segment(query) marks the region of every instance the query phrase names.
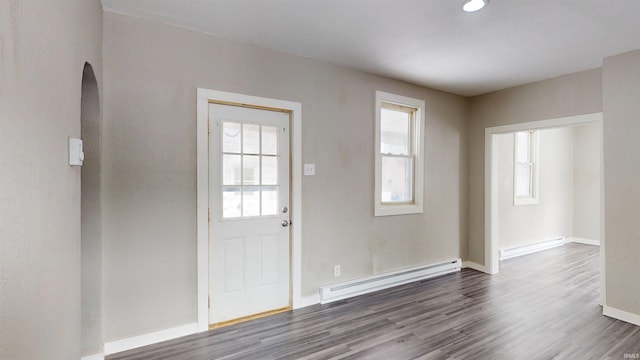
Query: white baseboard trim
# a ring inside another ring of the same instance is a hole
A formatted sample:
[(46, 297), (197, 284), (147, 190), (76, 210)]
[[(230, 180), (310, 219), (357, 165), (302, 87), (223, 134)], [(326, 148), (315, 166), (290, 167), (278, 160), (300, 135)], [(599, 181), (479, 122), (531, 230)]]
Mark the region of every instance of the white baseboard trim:
[(640, 315), (632, 313), (618, 309), (607, 306), (603, 306), (603, 315), (623, 321), (636, 325), (640, 326)]
[(484, 265), (481, 265), (474, 262), (468, 261), (463, 261), (462, 266), (462, 268), (468, 268), (479, 271), (485, 273), (489, 274), (490, 273)]
[(525, 255), (545, 250), (564, 245), (566, 241), (564, 237), (560, 237), (550, 240), (548, 240), (526, 245), (509, 248), (500, 250), (500, 255), (499, 259), (502, 260)]
[(80, 359), (82, 360), (104, 360), (105, 358), (105, 354), (103, 353), (99, 353), (97, 354), (90, 355), (84, 356)]
[(319, 304), (320, 302), (320, 296), (319, 294), (315, 294), (313, 295), (301, 297), (300, 306), (296, 308), (301, 308), (313, 305)]
[(177, 327), (141, 335), (133, 337), (110, 342), (104, 343), (104, 353), (108, 355), (160, 342), (173, 339), (180, 337), (197, 333), (198, 331), (197, 323), (194, 323)]
[(596, 246), (600, 246), (600, 242), (599, 240), (595, 240), (583, 238), (575, 237), (570, 237), (566, 239), (567, 244), (568, 243), (570, 242), (583, 244)]

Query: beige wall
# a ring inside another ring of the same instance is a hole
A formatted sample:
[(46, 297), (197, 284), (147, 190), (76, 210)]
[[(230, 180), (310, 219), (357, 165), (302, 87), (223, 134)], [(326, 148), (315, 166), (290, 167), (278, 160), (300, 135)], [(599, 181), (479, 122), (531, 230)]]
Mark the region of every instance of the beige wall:
[(562, 236), (572, 236), (573, 214), (573, 128), (558, 128), (538, 131), (538, 188), (539, 192), (537, 204), (525, 205), (514, 205), (514, 133), (498, 135), (495, 142), (498, 147), (498, 184), (499, 192), (498, 196), (499, 216), (499, 250), (558, 238)]
[(99, 0), (21, 1), (0, 0), (0, 359), (79, 359), (81, 354), (80, 168), (68, 166), (68, 137), (80, 137), (81, 80), (85, 61), (91, 62), (101, 85), (101, 68), (102, 8)]
[(573, 147), (573, 237), (591, 240), (601, 240), (601, 177), (602, 173), (600, 160), (602, 148), (601, 139), (601, 128), (599, 124), (591, 124), (574, 127), (573, 132), (574, 138)]
[(484, 265), (485, 224), (484, 177), (484, 152), (485, 128), (490, 127), (564, 117), (602, 111), (602, 88), (601, 69), (594, 69), (500, 91), (476, 97), (470, 99), (468, 130), (469, 142), (469, 237), (468, 249), (465, 259)]
[(640, 153), (638, 149), (638, 137), (640, 130), (640, 51), (605, 58), (603, 68), (604, 148), (605, 218), (606, 280), (607, 306), (640, 315), (640, 278), (638, 274), (638, 268), (640, 249), (640, 223), (638, 219), (640, 199)]
[[(196, 144), (196, 87), (205, 88), (300, 102), (303, 109), (303, 162), (316, 164), (316, 176), (303, 178), (302, 277), (302, 295), (316, 295), (319, 286), (411, 266), (459, 258), (467, 233), (467, 145), (466, 133), (467, 99), (316, 61), (264, 49), (177, 27), (105, 12), (104, 45), (105, 106), (104, 113), (104, 220), (103, 224), (104, 282), (104, 337), (109, 341), (172, 327), (196, 321)], [(376, 89), (426, 100), (426, 129), (425, 214), (377, 218), (373, 216), (374, 102)], [(342, 278), (333, 278), (333, 264), (342, 264)]]

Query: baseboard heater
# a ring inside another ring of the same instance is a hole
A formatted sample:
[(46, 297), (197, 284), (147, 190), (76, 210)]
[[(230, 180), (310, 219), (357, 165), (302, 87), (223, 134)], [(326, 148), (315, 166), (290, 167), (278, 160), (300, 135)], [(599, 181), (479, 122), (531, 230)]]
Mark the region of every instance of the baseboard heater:
[(515, 257), (529, 254), (545, 250), (564, 245), (567, 243), (565, 237), (561, 237), (532, 244), (505, 249), (500, 250), (500, 260), (503, 260)]
[(415, 267), (356, 280), (320, 287), (320, 303), (323, 304), (388, 288), (434, 277), (458, 271), (461, 269), (461, 259), (451, 261), (427, 266)]

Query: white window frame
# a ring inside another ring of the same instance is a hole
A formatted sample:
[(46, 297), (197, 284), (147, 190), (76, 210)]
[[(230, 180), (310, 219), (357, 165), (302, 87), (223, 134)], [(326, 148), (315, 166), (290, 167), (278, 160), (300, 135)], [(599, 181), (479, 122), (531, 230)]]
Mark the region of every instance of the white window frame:
[(531, 168), (530, 177), (531, 193), (527, 196), (517, 196), (517, 178), (518, 174), (517, 170), (519, 162), (518, 161), (518, 132), (514, 133), (514, 158), (513, 181), (513, 191), (514, 205), (534, 205), (539, 203), (539, 188), (538, 173), (539, 175), (538, 166), (538, 131), (532, 130), (520, 131), (529, 133), (529, 164)]
[[(375, 127), (375, 197), (374, 212), (375, 216), (385, 216), (423, 213), (424, 167), (425, 162), (424, 151), (424, 114), (425, 102), (421, 100), (379, 91), (376, 91), (375, 105), (376, 107), (375, 118), (376, 122)], [(380, 142), (381, 140), (381, 110), (384, 104), (397, 105), (415, 109), (411, 130), (411, 152), (413, 156), (413, 198), (411, 202), (407, 203), (382, 203), (382, 158)]]

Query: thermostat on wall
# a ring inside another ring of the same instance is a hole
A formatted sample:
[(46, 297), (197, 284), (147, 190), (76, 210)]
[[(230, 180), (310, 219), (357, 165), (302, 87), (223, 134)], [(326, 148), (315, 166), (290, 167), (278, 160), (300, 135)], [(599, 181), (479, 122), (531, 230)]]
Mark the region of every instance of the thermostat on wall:
[(82, 139), (74, 138), (69, 138), (69, 164), (73, 166), (80, 166), (83, 164), (84, 156), (83, 147), (83, 143)]

